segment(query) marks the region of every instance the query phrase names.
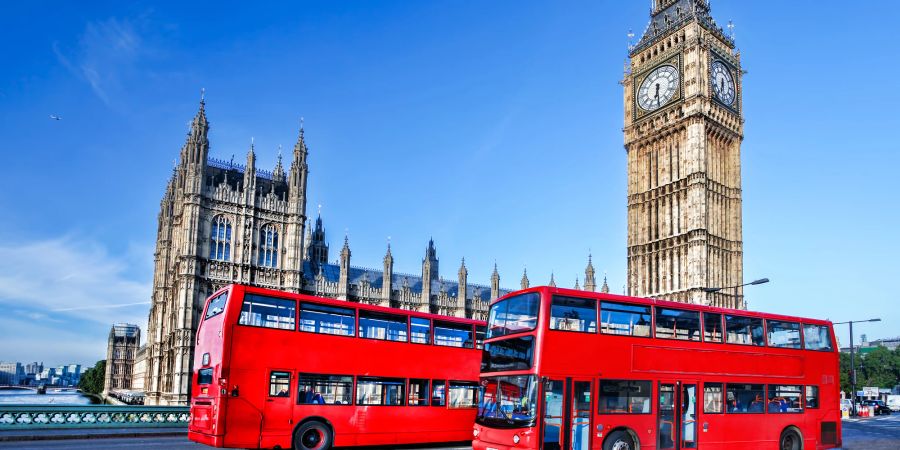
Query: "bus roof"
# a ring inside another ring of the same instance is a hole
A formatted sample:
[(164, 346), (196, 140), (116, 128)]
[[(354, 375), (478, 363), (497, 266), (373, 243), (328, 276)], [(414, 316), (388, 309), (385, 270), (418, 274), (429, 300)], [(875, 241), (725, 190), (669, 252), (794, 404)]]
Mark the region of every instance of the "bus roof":
[(484, 324), (485, 322), (479, 320), (442, 315), (368, 304), (304, 294), (293, 293), (248, 285), (234, 283), (223, 287), (209, 297), (213, 297), (233, 287), (241, 288), (245, 293), (261, 294), (283, 298), (289, 298), (303, 301), (307, 301), (339, 307), (351, 307), (367, 311), (397, 314), (404, 314), (413, 317), (441, 320), (440, 321), (470, 324)]
[(831, 325), (832, 321), (816, 319), (743, 310), (693, 304), (674, 301), (595, 292), (547, 286), (536, 286), (525, 289), (511, 292), (491, 302), (492, 305), (507, 298), (525, 293), (536, 292), (543, 292), (578, 297), (623, 302), (634, 304), (699, 311), (712, 312), (723, 314), (779, 320), (802, 322), (810, 324)]

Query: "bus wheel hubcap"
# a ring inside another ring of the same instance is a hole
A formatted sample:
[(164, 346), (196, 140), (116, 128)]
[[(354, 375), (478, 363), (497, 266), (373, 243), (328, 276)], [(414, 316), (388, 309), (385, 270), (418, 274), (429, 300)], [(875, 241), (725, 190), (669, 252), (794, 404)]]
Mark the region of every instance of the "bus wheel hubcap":
[(620, 440), (619, 440), (615, 442), (613, 446), (613, 450), (630, 450), (630, 447), (628, 443)]
[(321, 440), (321, 433), (317, 430), (309, 430), (302, 436), (302, 442), (305, 448), (316, 448)]

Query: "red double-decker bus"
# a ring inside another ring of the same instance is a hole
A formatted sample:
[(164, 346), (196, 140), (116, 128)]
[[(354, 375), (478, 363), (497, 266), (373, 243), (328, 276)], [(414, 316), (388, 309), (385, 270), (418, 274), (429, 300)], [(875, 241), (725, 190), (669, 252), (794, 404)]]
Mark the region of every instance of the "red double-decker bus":
[(484, 322), (288, 293), (232, 284), (208, 298), (197, 333), (193, 378), (189, 438), (193, 441), (216, 447), (247, 448), (284, 448), (324, 450), (336, 446), (403, 444), (471, 440), (477, 397), (479, 368)]
[(723, 449), (822, 449), (840, 447), (839, 362), (831, 323), (826, 321), (547, 287), (539, 287), (512, 293), (492, 303), (482, 364), (481, 400), (474, 430), (476, 450), (540, 449), (548, 450)]

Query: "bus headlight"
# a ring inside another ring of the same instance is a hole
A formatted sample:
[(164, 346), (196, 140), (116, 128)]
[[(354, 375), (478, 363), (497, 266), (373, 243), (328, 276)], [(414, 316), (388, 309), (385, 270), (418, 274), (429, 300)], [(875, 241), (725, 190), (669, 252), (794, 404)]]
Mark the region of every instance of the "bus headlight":
[(513, 436), (513, 440), (514, 444), (518, 444), (520, 440), (520, 438), (518, 434), (517, 434)]
[(477, 429), (473, 429), (473, 436), (476, 437), (479, 435), (479, 430)]

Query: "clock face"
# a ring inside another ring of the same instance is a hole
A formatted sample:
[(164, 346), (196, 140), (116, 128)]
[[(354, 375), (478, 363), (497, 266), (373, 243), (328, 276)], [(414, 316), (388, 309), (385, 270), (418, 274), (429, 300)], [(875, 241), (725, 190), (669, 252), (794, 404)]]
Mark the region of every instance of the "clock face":
[(639, 89), (637, 98), (638, 106), (647, 112), (656, 110), (667, 103), (675, 96), (680, 82), (678, 70), (673, 65), (663, 65), (653, 70), (644, 80)]
[(714, 61), (711, 67), (711, 81), (715, 97), (723, 103), (730, 106), (734, 104), (736, 97), (735, 83), (732, 73), (726, 65), (719, 61)]

